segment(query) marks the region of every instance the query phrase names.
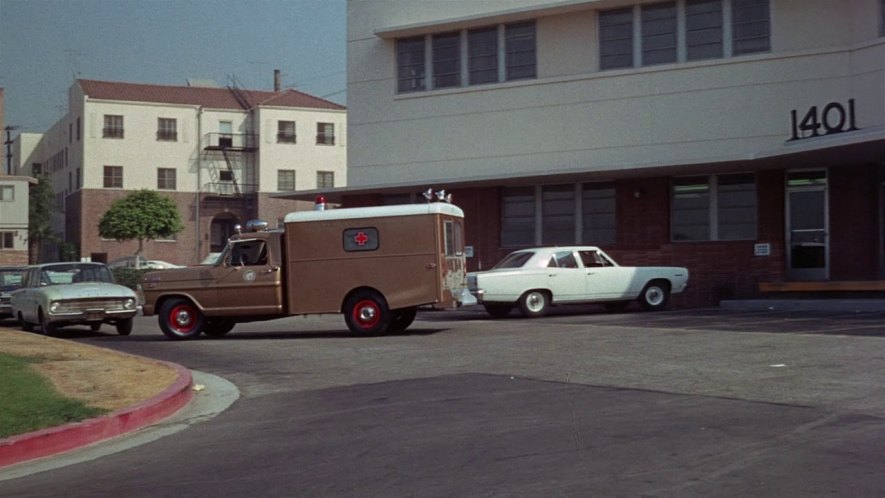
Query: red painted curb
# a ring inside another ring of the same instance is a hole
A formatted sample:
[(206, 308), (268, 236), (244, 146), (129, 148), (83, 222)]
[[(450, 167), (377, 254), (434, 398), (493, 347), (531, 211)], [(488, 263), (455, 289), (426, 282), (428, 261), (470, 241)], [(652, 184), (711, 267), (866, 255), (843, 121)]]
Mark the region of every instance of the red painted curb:
[(190, 371), (179, 365), (167, 362), (161, 362), (178, 371), (178, 379), (158, 395), (135, 405), (95, 418), (23, 434), (0, 440), (0, 468), (10, 465), (38, 458), (54, 455), (134, 431), (170, 416), (188, 403), (194, 397), (191, 389), (192, 379)]

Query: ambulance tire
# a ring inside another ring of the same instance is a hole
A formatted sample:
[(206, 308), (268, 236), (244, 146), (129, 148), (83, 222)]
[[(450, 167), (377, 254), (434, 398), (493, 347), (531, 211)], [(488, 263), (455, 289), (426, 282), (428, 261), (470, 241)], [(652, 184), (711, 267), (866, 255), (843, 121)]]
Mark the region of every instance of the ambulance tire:
[(412, 308), (407, 308), (395, 310), (391, 313), (393, 317), (388, 328), (388, 333), (395, 334), (404, 333), (407, 328), (412, 324), (417, 314), (417, 307), (410, 307)]
[(388, 329), (392, 321), (393, 316), (384, 297), (374, 290), (359, 290), (352, 295), (346, 300), (343, 310), (346, 323), (351, 333), (359, 335), (377, 335), (384, 334)]
[(164, 302), (161, 306), (158, 313), (158, 324), (163, 334), (168, 338), (174, 340), (195, 339), (201, 334), (205, 326), (206, 320), (203, 314), (190, 300), (183, 298), (173, 298)]

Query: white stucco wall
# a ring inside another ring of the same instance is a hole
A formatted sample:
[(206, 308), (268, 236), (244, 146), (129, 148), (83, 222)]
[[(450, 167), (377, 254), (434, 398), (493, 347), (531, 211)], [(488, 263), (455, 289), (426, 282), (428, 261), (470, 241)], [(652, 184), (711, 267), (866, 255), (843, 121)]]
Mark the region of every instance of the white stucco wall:
[[(790, 152), (790, 112), (795, 109), (801, 117), (810, 107), (855, 100), (857, 126), (868, 131), (885, 126), (885, 39), (879, 37), (879, 6), (877, 0), (771, 0), (771, 52), (746, 56), (599, 72), (595, 8), (631, 5), (638, 2), (551, 2), (522, 0), (494, 2), (404, 2), (400, 0), (351, 0), (348, 4), (348, 115), (351, 139), (348, 149), (349, 182), (352, 186), (410, 182), (438, 183), (447, 179), (477, 179), (625, 169), (749, 159)], [(377, 32), (409, 32), (410, 26), (428, 33), (473, 25), (493, 24), (497, 18), (513, 20), (514, 10), (525, 18), (537, 18), (538, 79), (396, 95), (395, 39), (378, 37)], [(547, 15), (550, 5), (567, 7), (570, 12)], [(488, 20), (473, 21), (470, 16), (488, 14)], [(524, 11), (533, 4), (542, 14)], [(419, 26), (437, 21), (438, 27)]]
[[(259, 108), (257, 120), (261, 128), (261, 140), (259, 154), (261, 165), (259, 183), (259, 192), (277, 192), (278, 170), (296, 170), (296, 190), (316, 189), (316, 171), (330, 171), (334, 173), (336, 187), (346, 186), (346, 166), (347, 122), (346, 111), (332, 111), (267, 107)], [(294, 121), (296, 129), (296, 143), (277, 143), (278, 121)], [(317, 123), (334, 123), (335, 145), (321, 145), (316, 143)]]

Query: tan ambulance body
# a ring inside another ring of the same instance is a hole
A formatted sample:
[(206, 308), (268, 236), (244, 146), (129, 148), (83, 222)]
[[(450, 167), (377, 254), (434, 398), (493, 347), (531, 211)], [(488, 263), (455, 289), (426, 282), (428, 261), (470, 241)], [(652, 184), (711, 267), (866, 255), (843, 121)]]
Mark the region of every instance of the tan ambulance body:
[(284, 217), (284, 230), (245, 232), (233, 236), (215, 264), (152, 272), (142, 278), (139, 290), (143, 297), (143, 312), (145, 316), (157, 315), (160, 328), (167, 337), (174, 339), (195, 338), (202, 333), (212, 336), (225, 335), (237, 323), (306, 314), (343, 313), (350, 331), (363, 334), (399, 333), (410, 326), (419, 305), (442, 309), (457, 307), (466, 286), (466, 273), (463, 234), (463, 213), (459, 207), (445, 203), (422, 204), (293, 212)]

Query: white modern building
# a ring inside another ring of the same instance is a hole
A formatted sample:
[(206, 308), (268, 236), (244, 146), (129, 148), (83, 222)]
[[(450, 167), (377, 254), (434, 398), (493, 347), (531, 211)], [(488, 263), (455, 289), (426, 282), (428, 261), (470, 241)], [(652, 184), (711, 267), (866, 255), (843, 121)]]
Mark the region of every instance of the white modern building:
[(325, 191), (328, 197), (349, 206), (410, 201), (428, 187), (447, 189), (465, 212), (471, 268), (487, 268), (512, 249), (534, 245), (583, 243), (601, 245), (625, 264), (659, 263), (690, 267), (692, 278), (689, 292), (675, 298), (674, 305), (704, 305), (723, 298), (754, 296), (768, 286), (798, 282), (866, 283), (861, 288), (885, 287), (885, 229), (885, 0), (496, 0), (445, 2), (398, 0), (348, 0), (348, 187)]
[(113, 201), (139, 189), (156, 190), (175, 201), (186, 229), (171, 239), (151, 242), (146, 248), (146, 257), (185, 264), (198, 262), (209, 253), (219, 251), (236, 226), (256, 217), (273, 222), (282, 219), (288, 212), (312, 206), (271, 196), (275, 193), (346, 186), (346, 112), (343, 106), (291, 89), (270, 92), (232, 88), (152, 85), (78, 79), (69, 89), (69, 112), (44, 134), (20, 134), (15, 161), (18, 174), (49, 174), (55, 191), (59, 236), (83, 257), (102, 262), (136, 252), (136, 243), (102, 239), (98, 234), (98, 221)]

